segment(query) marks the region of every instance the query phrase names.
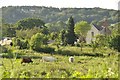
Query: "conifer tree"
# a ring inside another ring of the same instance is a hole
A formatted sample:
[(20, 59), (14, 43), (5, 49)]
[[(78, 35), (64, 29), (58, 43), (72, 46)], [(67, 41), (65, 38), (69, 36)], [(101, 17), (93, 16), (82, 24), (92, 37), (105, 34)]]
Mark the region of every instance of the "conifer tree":
[(74, 45), (74, 43), (76, 39), (74, 29), (74, 20), (72, 16), (69, 18), (68, 19), (68, 23), (67, 21), (68, 29), (66, 35), (66, 43), (70, 45)]

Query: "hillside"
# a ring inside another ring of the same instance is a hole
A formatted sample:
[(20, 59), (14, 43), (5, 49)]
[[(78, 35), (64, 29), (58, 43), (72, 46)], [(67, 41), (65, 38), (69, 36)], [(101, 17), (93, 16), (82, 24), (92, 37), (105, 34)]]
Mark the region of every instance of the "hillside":
[(78, 21), (84, 20), (90, 23), (90, 22), (95, 21), (93, 20), (99, 21), (103, 20), (104, 17), (107, 17), (110, 23), (112, 24), (117, 22), (118, 21), (118, 17), (117, 10), (113, 10), (98, 8), (55, 8), (51, 7), (37, 6), (7, 6), (9, 7), (4, 7), (0, 8), (2, 9), (2, 18), (8, 23), (14, 23), (21, 19), (29, 17), (40, 18), (47, 23), (59, 21), (66, 21), (68, 18), (69, 17), (72, 15), (74, 18), (76, 23)]

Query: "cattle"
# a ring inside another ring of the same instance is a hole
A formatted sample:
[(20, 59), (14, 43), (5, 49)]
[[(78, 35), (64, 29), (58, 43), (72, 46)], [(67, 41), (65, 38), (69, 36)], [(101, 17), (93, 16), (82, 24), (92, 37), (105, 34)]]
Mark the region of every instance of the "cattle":
[(52, 62), (56, 61), (56, 58), (52, 57), (48, 56), (50, 57), (46, 56), (44, 56), (43, 55), (42, 60), (48, 62)]
[(21, 64), (24, 63), (31, 63), (34, 62), (30, 59), (32, 58), (27, 57), (23, 57), (25, 58), (22, 58)]

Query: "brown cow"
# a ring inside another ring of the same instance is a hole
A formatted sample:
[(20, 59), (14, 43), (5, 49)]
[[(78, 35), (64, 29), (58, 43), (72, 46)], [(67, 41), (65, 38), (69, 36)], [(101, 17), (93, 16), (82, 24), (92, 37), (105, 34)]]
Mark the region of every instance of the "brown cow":
[(27, 58), (24, 57), (21, 62), (21, 64), (23, 63), (27, 63), (34, 62), (30, 59), (32, 58), (25, 57)]

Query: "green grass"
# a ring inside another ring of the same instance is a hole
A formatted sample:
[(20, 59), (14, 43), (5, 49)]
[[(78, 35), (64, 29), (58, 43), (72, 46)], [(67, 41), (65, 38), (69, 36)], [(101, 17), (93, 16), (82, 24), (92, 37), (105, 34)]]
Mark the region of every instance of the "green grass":
[[(75, 60), (74, 63), (69, 63), (68, 59), (69, 59), (70, 56), (68, 55), (59, 55), (56, 51), (53, 56), (58, 60), (54, 62), (44, 62), (41, 60), (42, 56), (52, 56), (49, 54), (41, 53), (33, 52), (35, 51), (24, 50), (12, 51), (14, 52), (18, 52), (18, 54), (23, 54), (19, 56), (28, 56), (32, 58), (33, 62), (34, 63), (26, 64), (21, 64), (21, 58), (13, 59), (15, 58), (8, 59), (10, 58), (4, 58), (0, 60), (1, 61), (3, 62), (3, 67), (1, 67), (1, 71), (0, 72), (3, 72), (1, 78), (36, 78), (118, 78), (118, 52), (109, 49), (105, 50), (96, 50), (96, 52), (94, 53), (92, 53), (92, 49), (87, 47), (83, 49), (83, 52), (81, 52), (79, 47), (66, 47), (62, 48), (61, 46), (61, 49), (63, 52), (67, 50), (68, 51), (72, 52), (71, 54), (77, 53), (75, 54), (81, 54), (78, 56), (74, 56)], [(101, 54), (103, 54), (103, 56), (96, 55), (96, 53)], [(108, 56), (109, 52), (111, 55), (112, 56)], [(70, 53), (65, 53), (68, 54)], [(94, 56), (95, 55), (97, 56)]]

